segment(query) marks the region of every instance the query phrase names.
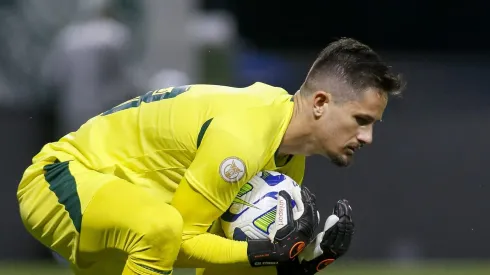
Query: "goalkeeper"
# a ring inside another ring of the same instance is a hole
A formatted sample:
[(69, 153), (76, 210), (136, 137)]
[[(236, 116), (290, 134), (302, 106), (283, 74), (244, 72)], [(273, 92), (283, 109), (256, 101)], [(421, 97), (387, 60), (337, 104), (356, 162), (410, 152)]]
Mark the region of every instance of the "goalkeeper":
[[(265, 241), (240, 242), (226, 239), (207, 232), (211, 225), (229, 206), (244, 183), (261, 170), (285, 171), (300, 183), (304, 172), (305, 156), (317, 154), (328, 156), (338, 165), (347, 166), (358, 148), (371, 142), (373, 122), (380, 119), (387, 102), (387, 95), (399, 88), (399, 81), (368, 47), (352, 39), (343, 39), (329, 45), (315, 62), (304, 84), (296, 95), (291, 96), (283, 89), (259, 83), (244, 88), (204, 85), (168, 88), (150, 92), (121, 104), (89, 120), (76, 131), (44, 146), (24, 173), (17, 191), (21, 217), (26, 228), (36, 239), (68, 260), (76, 274), (171, 274), (174, 267), (210, 267), (219, 265), (264, 266), (278, 266), (294, 264), (304, 245), (310, 242), (318, 222), (315, 199), (307, 189), (303, 189), (304, 215), (294, 222), (291, 218), (272, 243)], [(283, 194), (286, 201), (290, 199), (287, 194)]]
[[(296, 146), (280, 146), (287, 152), (294, 155), (304, 155), (321, 154), (328, 157), (339, 166), (349, 165), (355, 152), (372, 141), (373, 128), (376, 121), (380, 121), (390, 96), (398, 96), (401, 92), (403, 84), (399, 76), (392, 73), (388, 68), (369, 47), (351, 39), (341, 39), (325, 48), (315, 61), (303, 84), (294, 98), (297, 117), (304, 117), (298, 120), (298, 135), (304, 138), (289, 139), (287, 131), (283, 144), (290, 143)], [(351, 210), (348, 200), (340, 200), (334, 208), (334, 213), (327, 219), (324, 229), (306, 249), (293, 261), (284, 265), (260, 269), (253, 269), (242, 266), (224, 266), (216, 265), (197, 270), (197, 275), (218, 275), (223, 274), (246, 275), (310, 275), (318, 272), (344, 255), (349, 248), (354, 229)], [(296, 169), (284, 169), (280, 172), (288, 174), (299, 183), (302, 183), (303, 175), (298, 176)], [(223, 235), (220, 224), (215, 223), (209, 232), (219, 235)], [(295, 121), (294, 116), (289, 127), (293, 127)]]

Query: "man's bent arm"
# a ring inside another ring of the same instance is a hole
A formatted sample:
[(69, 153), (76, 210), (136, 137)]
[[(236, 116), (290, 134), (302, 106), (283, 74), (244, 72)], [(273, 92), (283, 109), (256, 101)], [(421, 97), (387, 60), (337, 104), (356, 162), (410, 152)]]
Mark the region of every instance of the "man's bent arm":
[(223, 211), (218, 208), (202, 195), (190, 186), (185, 178), (180, 184), (172, 203), (182, 215), (184, 221), (182, 245), (178, 260), (175, 264), (176, 267), (206, 267), (214, 265), (238, 264), (249, 265), (247, 253), (247, 242), (235, 241), (213, 234), (207, 232), (213, 221), (219, 218)]

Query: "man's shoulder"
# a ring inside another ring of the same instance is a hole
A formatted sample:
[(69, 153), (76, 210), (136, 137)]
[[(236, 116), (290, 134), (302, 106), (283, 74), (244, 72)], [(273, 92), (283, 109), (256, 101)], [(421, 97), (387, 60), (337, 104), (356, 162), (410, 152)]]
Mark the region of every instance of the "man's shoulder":
[(250, 91), (271, 92), (275, 92), (281, 94), (289, 94), (285, 89), (281, 87), (268, 84), (261, 82), (255, 82), (249, 85), (239, 86), (224, 85), (214, 84), (209, 84), (197, 83), (189, 85), (195, 88), (193, 89), (200, 90), (206, 90), (213, 91), (219, 90), (224, 91), (222, 90), (237, 91), (239, 90), (244, 91)]
[(288, 93), (285, 89), (281, 87), (268, 84), (261, 82), (256, 82), (244, 88), (256, 90), (264, 92), (272, 92), (280, 94), (288, 94)]
[(261, 129), (265, 130), (270, 128), (275, 129), (288, 121), (292, 111), (292, 107), (280, 105), (281, 104), (272, 104), (270, 105), (262, 105), (243, 108), (238, 108), (232, 111), (229, 111), (216, 116), (215, 120), (219, 120), (225, 122), (232, 128), (240, 128), (248, 130), (252, 129)]

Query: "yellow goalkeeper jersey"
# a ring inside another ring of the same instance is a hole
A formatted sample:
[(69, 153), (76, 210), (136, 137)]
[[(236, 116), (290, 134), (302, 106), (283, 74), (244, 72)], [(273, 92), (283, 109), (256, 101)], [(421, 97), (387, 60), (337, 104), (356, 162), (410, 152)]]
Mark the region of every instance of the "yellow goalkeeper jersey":
[[(293, 109), (292, 96), (282, 89), (261, 83), (256, 83), (248, 87), (240, 88), (211, 85), (196, 85), (168, 88), (149, 92), (119, 105), (93, 118), (83, 125), (78, 130), (63, 137), (59, 141), (47, 144), (34, 158), (34, 162), (61, 154), (71, 156), (89, 168), (105, 173), (113, 174), (132, 183), (150, 188), (155, 192), (159, 192), (165, 201), (170, 202), (179, 183), (185, 174), (189, 183), (223, 211), (228, 207), (242, 185), (258, 171), (265, 169), (278, 170), (274, 157), (291, 117)], [(302, 181), (302, 171), (287, 171), (297, 181)]]
[[(205, 234), (211, 223), (227, 210), (243, 185), (260, 170), (276, 170), (287, 174), (301, 184), (304, 172), (304, 156), (291, 156), (281, 163), (277, 163), (276, 153), (292, 116), (294, 103), (291, 96), (283, 89), (260, 83), (256, 83), (248, 87), (240, 88), (212, 85), (194, 85), (168, 88), (149, 92), (119, 105), (91, 119), (74, 132), (68, 134), (56, 142), (47, 144), (34, 158), (34, 163), (56, 158), (62, 161), (75, 160), (90, 169), (107, 174), (111, 174), (145, 188), (166, 202), (174, 204), (181, 212), (184, 220), (183, 249), (191, 253), (186, 259), (196, 257), (207, 263), (227, 262), (227, 257), (223, 256), (223, 251), (238, 251), (231, 248), (238, 245), (226, 240), (220, 240)], [(213, 244), (214, 249), (206, 249), (200, 252), (194, 249), (197, 242)], [(228, 262), (243, 261), (246, 255), (229, 255)], [(190, 187), (181, 192), (180, 196), (175, 195), (177, 189), (183, 182)], [(198, 200), (192, 192), (201, 194), (207, 201)], [(90, 187), (84, 186), (85, 196), (90, 196)], [(247, 247), (240, 243), (242, 252)], [(94, 183), (94, 193), (99, 186)], [(207, 235), (193, 238), (200, 234)], [(202, 215), (202, 211), (210, 215)]]

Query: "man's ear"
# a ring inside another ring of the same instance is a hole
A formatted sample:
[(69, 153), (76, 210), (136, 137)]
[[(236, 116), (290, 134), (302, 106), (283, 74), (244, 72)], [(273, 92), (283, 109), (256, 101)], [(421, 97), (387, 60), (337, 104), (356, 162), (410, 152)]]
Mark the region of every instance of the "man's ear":
[(313, 93), (312, 97), (313, 111), (314, 116), (317, 118), (321, 117), (332, 100), (332, 96), (331, 94), (324, 91), (318, 91), (314, 93)]

